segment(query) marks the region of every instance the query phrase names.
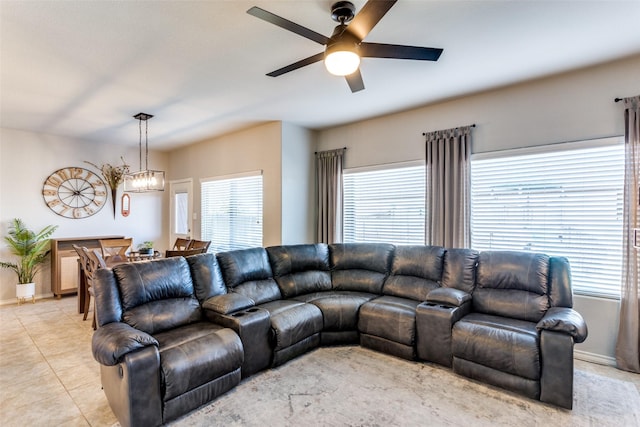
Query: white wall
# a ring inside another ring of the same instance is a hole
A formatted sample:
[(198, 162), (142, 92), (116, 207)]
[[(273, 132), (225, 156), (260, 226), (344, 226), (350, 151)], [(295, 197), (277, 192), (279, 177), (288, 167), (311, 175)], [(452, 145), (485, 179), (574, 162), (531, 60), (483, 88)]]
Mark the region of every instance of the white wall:
[(623, 134), (622, 105), (613, 101), (615, 97), (631, 96), (640, 92), (640, 55), (629, 59), (587, 69), (427, 106), (408, 111), (323, 130), (318, 133), (318, 150), (326, 150), (348, 146), (345, 156), (346, 168), (419, 159), (424, 159), (424, 139), (421, 133), (475, 123), (477, 127), (473, 130), (473, 149), (474, 153), (610, 136)]
[[(114, 145), (98, 144), (41, 134), (1, 128), (0, 133), (0, 237), (7, 234), (9, 222), (14, 218), (21, 218), (30, 229), (39, 230), (50, 224), (59, 226), (52, 238), (112, 235), (122, 235), (134, 238), (134, 244), (149, 240), (157, 243), (166, 241), (165, 233), (167, 220), (163, 214), (166, 210), (163, 193), (131, 194), (131, 213), (127, 218), (120, 216), (120, 201), (118, 196), (117, 214), (114, 220), (110, 197), (106, 205), (96, 214), (86, 219), (69, 219), (57, 215), (46, 206), (42, 194), (42, 185), (46, 178), (57, 169), (72, 166), (85, 168), (97, 172), (87, 161), (100, 165), (105, 163), (119, 164), (121, 155), (137, 170), (138, 149)], [(0, 273), (0, 303), (15, 302), (15, 273), (4, 268)], [(49, 267), (40, 273), (37, 279), (36, 297), (51, 296), (50, 271)], [(158, 169), (167, 169), (167, 155), (150, 151), (149, 166)], [(0, 259), (5, 260), (13, 259), (2, 240), (0, 244)], [(117, 196), (123, 195), (121, 186)]]
[[(345, 157), (345, 168), (398, 162), (425, 158), (423, 132), (477, 123), (473, 133), (473, 153), (619, 135), (624, 134), (623, 105), (614, 102), (614, 98), (640, 94), (640, 55), (624, 60), (444, 102), (408, 111), (320, 131), (317, 136), (318, 150), (325, 150), (348, 147)], [(575, 296), (575, 306), (585, 318), (590, 329), (590, 335), (586, 342), (575, 347), (587, 357), (591, 354), (602, 360), (612, 362), (618, 318), (618, 302)]]
[(282, 208), (281, 185), (281, 122), (270, 122), (264, 124), (207, 140), (171, 151), (169, 157), (169, 180), (193, 178), (193, 205), (197, 218), (193, 224), (193, 237), (200, 238), (201, 218), (200, 179), (259, 170), (263, 170), (263, 246), (280, 245), (282, 233), (281, 212)]
[(314, 224), (315, 220), (315, 179), (314, 160), (315, 142), (313, 132), (301, 127), (282, 122), (282, 244), (298, 244), (315, 242)]

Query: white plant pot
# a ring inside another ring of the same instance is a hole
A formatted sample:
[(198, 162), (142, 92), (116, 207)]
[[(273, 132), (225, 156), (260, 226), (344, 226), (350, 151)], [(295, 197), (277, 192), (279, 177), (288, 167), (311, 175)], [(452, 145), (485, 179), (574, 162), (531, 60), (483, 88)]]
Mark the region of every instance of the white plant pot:
[(25, 284), (16, 284), (16, 296), (18, 300), (18, 304), (24, 303), (26, 300), (31, 299), (32, 303), (35, 303), (35, 283), (27, 283)]

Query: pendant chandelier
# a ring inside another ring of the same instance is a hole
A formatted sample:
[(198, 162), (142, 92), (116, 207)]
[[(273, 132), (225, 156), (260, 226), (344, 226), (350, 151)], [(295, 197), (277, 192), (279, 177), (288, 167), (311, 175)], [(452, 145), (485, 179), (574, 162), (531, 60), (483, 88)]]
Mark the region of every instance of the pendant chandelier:
[[(141, 192), (164, 191), (165, 181), (165, 171), (151, 170), (148, 167), (148, 120), (154, 116), (142, 112), (132, 116), (139, 121), (139, 171), (125, 175), (124, 186), (124, 191), (129, 192)], [(142, 169), (142, 122), (145, 121), (145, 169)]]

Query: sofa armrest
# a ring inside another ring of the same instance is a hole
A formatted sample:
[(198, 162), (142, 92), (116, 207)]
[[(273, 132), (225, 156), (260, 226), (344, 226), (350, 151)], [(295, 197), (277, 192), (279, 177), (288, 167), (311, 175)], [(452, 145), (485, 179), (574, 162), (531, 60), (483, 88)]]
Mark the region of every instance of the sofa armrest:
[(546, 330), (565, 333), (571, 335), (573, 338), (575, 343), (581, 343), (587, 338), (588, 332), (586, 323), (580, 314), (576, 311), (570, 308), (562, 307), (551, 307), (546, 313), (542, 319), (537, 323), (536, 328), (539, 330)]
[(114, 322), (102, 326), (95, 331), (92, 338), (92, 348), (94, 359), (103, 365), (112, 366), (118, 364), (123, 356), (134, 351), (145, 347), (152, 346), (158, 347), (159, 345), (156, 339), (144, 332), (136, 329), (125, 323), (118, 322)]
[(433, 290), (428, 293), (427, 298), (427, 302), (446, 305), (454, 307), (458, 307), (462, 306), (466, 302), (471, 300), (471, 295), (464, 291), (453, 288), (441, 287)]
[(220, 314), (228, 314), (255, 306), (255, 303), (252, 299), (237, 293), (227, 293), (229, 294), (218, 295), (207, 299), (203, 304), (204, 309), (213, 311)]

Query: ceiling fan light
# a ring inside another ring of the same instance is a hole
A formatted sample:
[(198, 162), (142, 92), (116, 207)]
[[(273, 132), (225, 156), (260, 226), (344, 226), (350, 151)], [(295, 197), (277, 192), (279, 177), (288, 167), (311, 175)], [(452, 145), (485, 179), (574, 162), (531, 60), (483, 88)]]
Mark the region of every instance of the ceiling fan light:
[(358, 69), (360, 62), (360, 58), (357, 53), (349, 50), (336, 50), (328, 53), (325, 57), (325, 66), (331, 75), (344, 76), (352, 74)]

